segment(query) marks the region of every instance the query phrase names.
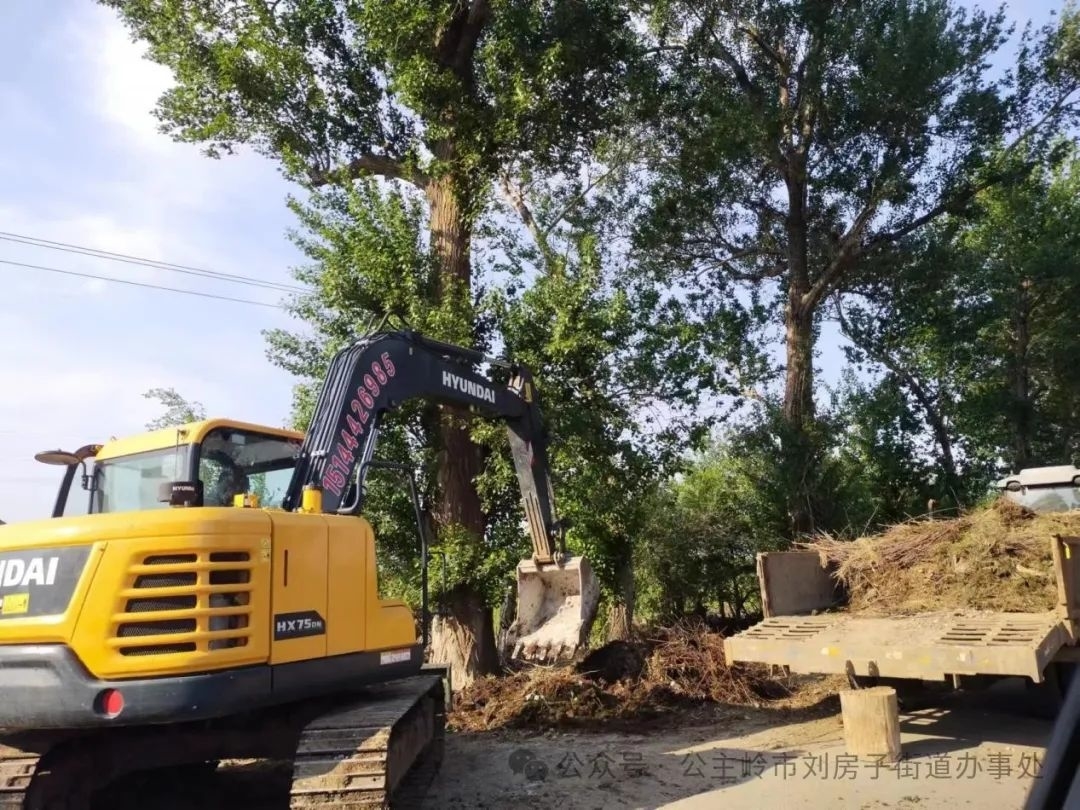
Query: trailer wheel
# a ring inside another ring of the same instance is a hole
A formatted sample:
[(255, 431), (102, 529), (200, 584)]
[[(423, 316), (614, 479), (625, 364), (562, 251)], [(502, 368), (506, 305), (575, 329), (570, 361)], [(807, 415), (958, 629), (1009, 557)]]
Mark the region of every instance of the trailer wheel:
[(1054, 720), (1063, 706), (1076, 671), (1077, 664), (1073, 662), (1051, 662), (1045, 669), (1043, 682), (1038, 684), (1027, 679), (1028, 692), (1032, 694), (1033, 699), (1029, 714), (1038, 718)]
[(1051, 690), (1054, 697), (1059, 703), (1058, 709), (1063, 704), (1074, 679), (1077, 664), (1073, 662), (1052, 662), (1047, 667), (1045, 674), (1046, 686)]

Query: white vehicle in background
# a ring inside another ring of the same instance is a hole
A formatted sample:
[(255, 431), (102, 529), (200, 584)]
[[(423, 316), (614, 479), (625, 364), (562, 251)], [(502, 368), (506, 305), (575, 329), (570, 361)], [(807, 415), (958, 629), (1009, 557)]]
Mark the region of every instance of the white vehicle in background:
[(1003, 478), (996, 483), (996, 488), (1002, 491), (1009, 499), (1038, 513), (1066, 511), (1080, 508), (1080, 469), (1072, 465), (1059, 465), (1024, 469), (1016, 475)]

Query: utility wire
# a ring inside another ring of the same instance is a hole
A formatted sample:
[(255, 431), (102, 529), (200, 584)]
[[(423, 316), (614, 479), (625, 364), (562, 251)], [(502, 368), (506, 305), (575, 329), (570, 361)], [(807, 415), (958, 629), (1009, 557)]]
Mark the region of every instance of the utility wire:
[(207, 298), (279, 309), (285, 309), (281, 305), (219, 295), (197, 291), (169, 287), (147, 283), (115, 278), (32, 264), (0, 259), (0, 263), (24, 268), (116, 283)]
[(294, 285), (246, 276), (150, 259), (83, 246), (7, 232), (0, 231), (0, 239), (21, 244), (100, 258), (130, 264), (138, 265), (201, 277), (205, 277), (229, 282), (290, 292), (309, 292), (305, 288)]

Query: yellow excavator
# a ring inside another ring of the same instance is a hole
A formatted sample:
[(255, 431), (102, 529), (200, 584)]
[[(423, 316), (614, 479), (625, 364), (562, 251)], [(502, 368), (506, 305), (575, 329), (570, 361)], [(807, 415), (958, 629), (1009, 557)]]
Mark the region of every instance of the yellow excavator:
[[(423, 662), (428, 633), (427, 548), (420, 525), (423, 592), (418, 631), (413, 609), (403, 602), (379, 598), (376, 537), (362, 513), (367, 472), (378, 467), (408, 468), (373, 458), (381, 416), (416, 396), (466, 406), (506, 422), (534, 553), (519, 565), (517, 619), (510, 633), (516, 657), (566, 658), (586, 643), (599, 598), (598, 586), (585, 558), (568, 556), (554, 510), (543, 421), (530, 370), (405, 330), (379, 329), (348, 346), (333, 357), (306, 434), (231, 420), (207, 420), (68, 451), (41, 452), (37, 459), (66, 468), (51, 518), (0, 526), (0, 809), (75, 810), (88, 807), (94, 792), (127, 772), (237, 759), (264, 759), (292, 765), (291, 808), (417, 807), (441, 760), (450, 675), (448, 668)], [(88, 504), (84, 515), (68, 515), (79, 473)], [(478, 370), (484, 363), (501, 368), (509, 382), (496, 382)], [(415, 483), (406, 475), (418, 514)]]

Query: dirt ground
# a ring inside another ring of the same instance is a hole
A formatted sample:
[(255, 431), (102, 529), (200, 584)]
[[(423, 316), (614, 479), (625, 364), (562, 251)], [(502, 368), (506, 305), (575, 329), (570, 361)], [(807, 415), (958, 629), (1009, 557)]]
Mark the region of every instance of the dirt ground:
[[(844, 806), (876, 810), (884, 808), (973, 807), (1021, 808), (1038, 770), (1052, 724), (1027, 716), (1022, 690), (1015, 699), (1002, 692), (936, 702), (935, 706), (902, 713), (903, 760), (895, 767), (855, 760), (845, 754), (841, 721), (835, 697), (801, 708), (721, 708), (709, 715), (695, 714), (693, 727), (667, 723), (622, 731), (533, 733), (518, 731), (449, 734), (443, 768), (430, 789), (424, 807), (436, 810), (507, 810), (521, 808), (656, 808), (694, 810), (783, 806), (787, 810)], [(95, 803), (101, 809), (153, 808), (157, 810), (280, 809), (288, 806), (281, 777), (249, 768), (221, 770), (212, 776), (145, 775), (116, 785)]]
[(747, 714), (740, 730), (733, 717), (731, 729), (697, 728), (652, 735), (607, 735), (558, 734), (532, 737), (508, 735), (496, 740), (476, 735), (457, 735), (449, 748), (445, 768), (429, 793), (430, 808), (502, 810), (513, 808), (657, 808), (689, 810), (712, 808), (821, 808), (843, 806), (863, 808), (970, 807), (1021, 808), (1037, 769), (1050, 725), (1042, 721), (1007, 719), (984, 712), (950, 713), (924, 711), (905, 716), (902, 731), (905, 758), (892, 768), (846, 756), (839, 716), (775, 726), (756, 712)]

